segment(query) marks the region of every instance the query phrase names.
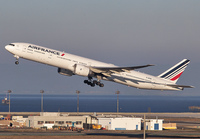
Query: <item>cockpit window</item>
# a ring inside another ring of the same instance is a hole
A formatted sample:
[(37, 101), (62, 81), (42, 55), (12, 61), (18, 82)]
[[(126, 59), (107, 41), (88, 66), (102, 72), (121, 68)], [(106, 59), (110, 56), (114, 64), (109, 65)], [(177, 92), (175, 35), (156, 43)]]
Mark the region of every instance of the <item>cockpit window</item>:
[(8, 45), (15, 46), (14, 44), (10, 44)]

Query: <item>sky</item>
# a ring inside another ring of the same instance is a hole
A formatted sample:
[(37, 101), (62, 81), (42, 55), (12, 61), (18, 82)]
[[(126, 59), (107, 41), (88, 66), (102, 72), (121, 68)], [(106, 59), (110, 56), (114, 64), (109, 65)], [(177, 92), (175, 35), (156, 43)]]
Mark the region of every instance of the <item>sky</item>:
[[(0, 0), (0, 71), (1, 76), (0, 85), (0, 93), (5, 93), (9, 88), (13, 93), (36, 94), (42, 89), (48, 94), (64, 93), (67, 94), (75, 94), (75, 90), (80, 90), (82, 94), (103, 95), (107, 94), (109, 95), (114, 94), (118, 90), (124, 95), (141, 95), (178, 96), (200, 96), (199, 85), (200, 87), (200, 63), (199, 59), (200, 45), (200, 0), (150, 0), (146, 1), (142, 0), (63, 0), (33, 0)], [(155, 66), (138, 70), (140, 71), (157, 76), (186, 57), (191, 60), (191, 62), (177, 83), (182, 85), (193, 85), (195, 88), (182, 91), (164, 91), (142, 90), (111, 82), (103, 81), (105, 88), (95, 87), (93, 88), (84, 84), (83, 80), (87, 79), (86, 77), (76, 76), (68, 77), (57, 74), (57, 68), (22, 59), (19, 60), (19, 65), (14, 65), (15, 59), (10, 53), (5, 50), (5, 45), (13, 42), (26, 42), (66, 52), (120, 66), (135, 66), (147, 64), (154, 64)]]

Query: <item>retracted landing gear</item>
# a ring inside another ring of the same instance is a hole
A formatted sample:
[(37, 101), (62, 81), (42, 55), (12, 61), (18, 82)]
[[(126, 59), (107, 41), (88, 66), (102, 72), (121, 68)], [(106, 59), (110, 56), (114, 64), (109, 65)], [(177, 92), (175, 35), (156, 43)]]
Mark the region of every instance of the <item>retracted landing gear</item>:
[(91, 79), (93, 78), (88, 78), (88, 80), (84, 80), (84, 83), (90, 85), (91, 87), (95, 87), (93, 86), (98, 85), (100, 87), (104, 87), (104, 84), (102, 83), (99, 82), (101, 81), (93, 80)]
[(19, 56), (15, 55), (14, 56), (16, 59), (15, 64), (18, 65), (19, 63)]

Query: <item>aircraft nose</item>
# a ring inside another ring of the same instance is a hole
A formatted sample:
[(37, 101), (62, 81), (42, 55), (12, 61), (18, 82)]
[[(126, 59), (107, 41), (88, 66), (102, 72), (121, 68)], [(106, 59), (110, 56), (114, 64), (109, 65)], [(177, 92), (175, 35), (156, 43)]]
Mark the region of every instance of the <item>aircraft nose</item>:
[(13, 47), (14, 46), (8, 45), (6, 45), (5, 48), (7, 51), (11, 52)]
[(8, 44), (7, 46), (6, 44), (5, 49), (8, 50), (9, 48)]

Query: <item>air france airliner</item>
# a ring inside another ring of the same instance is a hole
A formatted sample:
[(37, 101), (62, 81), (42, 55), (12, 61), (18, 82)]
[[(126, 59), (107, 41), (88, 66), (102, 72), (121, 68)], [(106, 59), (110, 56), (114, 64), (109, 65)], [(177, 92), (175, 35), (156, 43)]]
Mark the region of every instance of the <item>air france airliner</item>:
[[(151, 66), (154, 66), (150, 64), (139, 66), (121, 67), (106, 63), (86, 58), (64, 52), (44, 47), (28, 43), (12, 43), (5, 46), (6, 50), (13, 54), (16, 59), (15, 64), (18, 65), (19, 63), (19, 58), (21, 58), (41, 63), (50, 65), (58, 68), (58, 73), (62, 75), (68, 76), (77, 75), (87, 77), (84, 83), (92, 87), (97, 86), (104, 87), (102, 80), (110, 81), (122, 84), (140, 89), (157, 90), (182, 90), (185, 88), (193, 88), (193, 86), (184, 85), (180, 85), (176, 84), (176, 83), (183, 72), (190, 62), (188, 59), (184, 59), (180, 62), (164, 72), (158, 76), (154, 76), (136, 71), (134, 70)], [(92, 79), (96, 77), (96, 80)]]

